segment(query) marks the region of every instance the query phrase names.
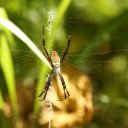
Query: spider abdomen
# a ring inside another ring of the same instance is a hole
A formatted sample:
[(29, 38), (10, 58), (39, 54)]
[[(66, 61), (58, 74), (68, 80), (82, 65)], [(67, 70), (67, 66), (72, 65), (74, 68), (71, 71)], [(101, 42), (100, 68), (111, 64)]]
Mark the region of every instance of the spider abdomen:
[(60, 58), (57, 52), (56, 51), (52, 51), (50, 56), (52, 63), (53, 67), (59, 67), (60, 65)]
[(53, 67), (53, 72), (56, 76), (57, 75), (60, 73), (60, 67)]

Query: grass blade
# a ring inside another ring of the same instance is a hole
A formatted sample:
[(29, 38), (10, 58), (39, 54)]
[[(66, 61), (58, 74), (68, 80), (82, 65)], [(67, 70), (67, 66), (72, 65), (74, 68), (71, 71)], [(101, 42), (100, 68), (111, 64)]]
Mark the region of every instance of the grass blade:
[(9, 20), (4, 18), (0, 17), (0, 24), (7, 28), (20, 39), (35, 53), (45, 64), (51, 68), (50, 64), (49, 63), (45, 57), (42, 53), (32, 41), (28, 38), (26, 34), (23, 33), (25, 32), (23, 32), (14, 24)]
[(0, 50), (1, 48), (0, 55), (1, 58), (0, 62), (2, 70), (4, 74), (5, 79), (7, 86), (9, 94), (9, 95), (11, 102), (13, 113), (14, 122), (17, 122), (18, 116), (18, 111), (17, 100), (16, 89), (15, 82), (15, 78), (13, 64), (11, 54), (9, 50), (2, 50), (5, 49), (9, 49), (8, 43), (5, 35), (1, 33), (0, 36), (0, 44), (1, 42)]

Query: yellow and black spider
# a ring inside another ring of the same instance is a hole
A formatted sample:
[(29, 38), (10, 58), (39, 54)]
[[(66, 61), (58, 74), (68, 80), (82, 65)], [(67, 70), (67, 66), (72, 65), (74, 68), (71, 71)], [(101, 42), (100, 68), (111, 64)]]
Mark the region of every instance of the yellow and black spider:
[(49, 55), (47, 50), (45, 46), (44, 30), (44, 25), (43, 28), (43, 41), (44, 51), (43, 53), (46, 58), (50, 64), (52, 68), (52, 70), (49, 76), (48, 77), (44, 91), (43, 91), (36, 97), (41, 97), (44, 93), (44, 96), (42, 100), (44, 100), (46, 97), (48, 91), (51, 84), (52, 79), (53, 75), (59, 75), (61, 81), (62, 87), (63, 85), (64, 95), (64, 99), (65, 99), (70, 96), (70, 95), (66, 87), (66, 85), (62, 74), (60, 69), (60, 65), (62, 61), (63, 61), (65, 57), (68, 52), (70, 45), (70, 37), (69, 35), (67, 46), (65, 51), (61, 59), (60, 58), (57, 52), (58, 51), (51, 51), (51, 54)]

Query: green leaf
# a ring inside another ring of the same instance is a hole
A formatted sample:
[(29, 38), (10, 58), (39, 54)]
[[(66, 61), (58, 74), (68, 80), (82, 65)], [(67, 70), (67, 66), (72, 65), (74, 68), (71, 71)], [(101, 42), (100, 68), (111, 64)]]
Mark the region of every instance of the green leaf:
[(27, 35), (22, 31), (14, 24), (9, 20), (4, 18), (0, 17), (0, 24), (5, 27), (7, 28), (20, 39), (35, 53), (47, 66), (49, 66), (50, 69), (51, 67), (49, 63), (45, 57), (42, 53), (33, 42), (29, 39)]
[[(18, 108), (17, 101), (16, 88), (14, 70), (13, 63), (11, 55), (11, 51), (10, 53), (9, 48), (8, 41), (13, 41), (11, 36), (12, 36), (10, 32), (4, 27), (0, 25), (0, 63), (5, 79), (7, 86), (7, 90), (8, 88), (9, 95), (11, 102), (12, 109), (13, 113), (13, 121), (15, 125), (16, 125), (18, 118)], [(2, 17), (7, 18), (7, 15), (5, 10), (0, 8), (0, 20)], [(3, 105), (2, 103), (1, 106)], [(0, 21), (1, 23), (1, 19)]]
[[(8, 40), (12, 47), (14, 44), (14, 40), (12, 34), (9, 30), (4, 27), (1, 26), (4, 30), (8, 39)], [(0, 8), (0, 17), (2, 17), (6, 19), (8, 19), (8, 17), (5, 9), (4, 8)]]
[(14, 113), (14, 117), (15, 119), (13, 120), (17, 120), (18, 113), (17, 98), (16, 91), (15, 78), (13, 64), (11, 54), (9, 50), (8, 50), (9, 48), (6, 36), (4, 35), (6, 34), (0, 33), (0, 44), (1, 42), (0, 46), (1, 50), (0, 51), (1, 67), (3, 71), (4, 75), (6, 81), (9, 94), (12, 106), (12, 108)]
[(4, 104), (2, 94), (0, 89), (0, 110), (2, 110), (4, 106)]

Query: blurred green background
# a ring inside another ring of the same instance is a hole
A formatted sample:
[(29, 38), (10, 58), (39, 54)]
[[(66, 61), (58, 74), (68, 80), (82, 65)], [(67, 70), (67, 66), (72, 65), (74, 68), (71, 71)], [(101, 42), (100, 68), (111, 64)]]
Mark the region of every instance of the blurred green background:
[[(82, 72), (89, 75), (93, 83), (93, 88), (94, 118), (86, 128), (128, 128), (128, 55), (128, 0), (65, 0), (27, 0), (0, 0), (0, 16), (8, 19), (21, 29), (36, 45), (41, 50), (43, 49), (42, 42), (42, 29), (44, 24), (46, 27), (46, 38), (48, 51), (55, 49), (62, 55), (67, 43), (68, 35), (71, 35), (71, 47), (66, 58), (66, 64), (75, 66)], [(21, 80), (26, 89), (34, 83), (38, 83), (39, 87), (38, 92), (43, 88), (44, 79), (48, 71), (46, 64), (41, 62), (38, 58), (20, 39), (13, 35), (11, 31), (4, 27), (0, 23), (0, 66), (1, 64), (0, 73), (0, 128), (9, 128), (10, 122), (3, 112), (4, 102), (9, 95), (12, 105), (12, 109), (14, 113), (12, 127), (17, 127), (15, 124), (19, 117), (17, 103), (16, 86), (20, 85)], [(37, 100), (34, 103), (34, 113), (38, 113), (38, 109)], [(47, 25), (51, 26), (51, 32), (50, 37), (47, 29)], [(50, 24), (48, 23), (49, 19), (51, 20)]]

